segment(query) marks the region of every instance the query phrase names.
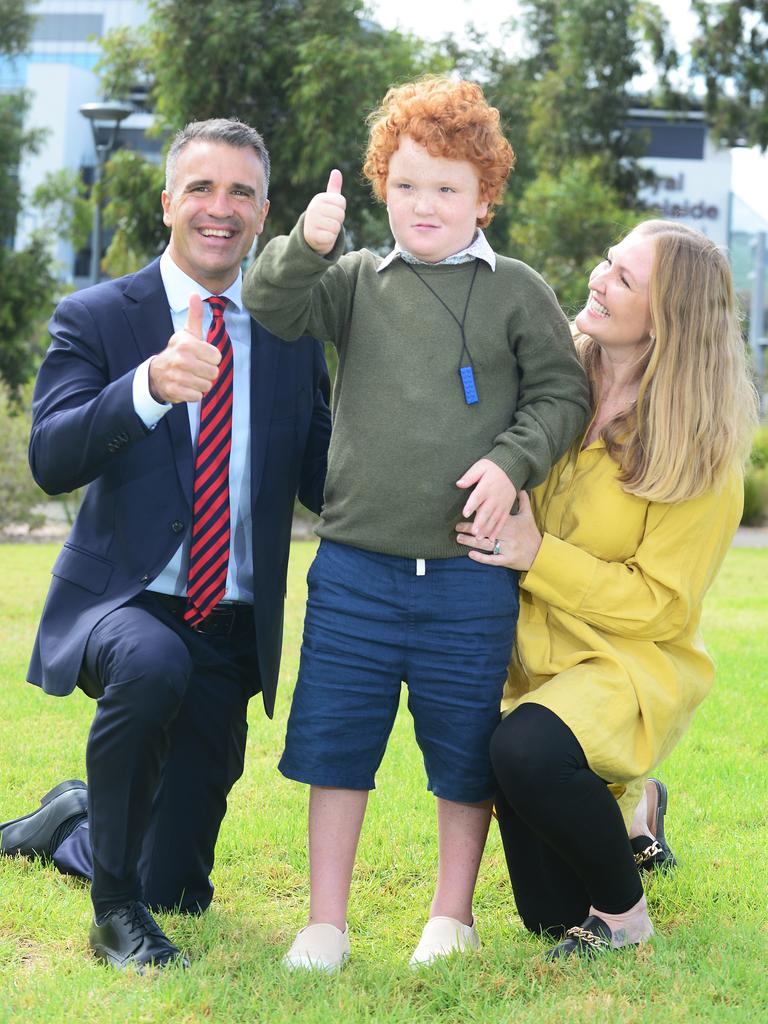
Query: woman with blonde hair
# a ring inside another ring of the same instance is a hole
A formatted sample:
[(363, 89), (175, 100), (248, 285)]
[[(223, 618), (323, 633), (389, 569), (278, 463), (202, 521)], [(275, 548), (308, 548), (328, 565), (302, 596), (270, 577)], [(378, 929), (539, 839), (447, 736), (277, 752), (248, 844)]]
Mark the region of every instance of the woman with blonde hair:
[(650, 219), (612, 248), (590, 276), (588, 302), (575, 319), (576, 343), (591, 384), (594, 414), (586, 432), (530, 496), (521, 492), (519, 509), (496, 538), (473, 538), (467, 522), (458, 524), (459, 538), (476, 561), (522, 570), (518, 634), (504, 699), (505, 717), (492, 737), (491, 756), (498, 785), (497, 812), (516, 903), (526, 928), (562, 939), (548, 953), (552, 958), (646, 942), (653, 930), (627, 829), (649, 773), (674, 748), (712, 684), (714, 669), (698, 634), (703, 598), (720, 566), (740, 518), (743, 498), (742, 465), (756, 421), (756, 397), (747, 370), (727, 258), (708, 237), (679, 223)]

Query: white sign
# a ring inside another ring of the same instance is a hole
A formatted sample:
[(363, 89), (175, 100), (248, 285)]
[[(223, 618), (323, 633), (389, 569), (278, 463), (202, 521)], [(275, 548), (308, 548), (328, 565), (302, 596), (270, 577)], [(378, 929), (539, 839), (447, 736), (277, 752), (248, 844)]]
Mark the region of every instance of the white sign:
[(727, 246), (729, 239), (729, 199), (731, 184), (731, 155), (729, 150), (715, 148), (707, 138), (703, 160), (660, 157), (645, 157), (640, 161), (657, 175), (656, 184), (641, 191), (641, 198), (663, 218), (682, 221), (699, 229), (719, 245)]

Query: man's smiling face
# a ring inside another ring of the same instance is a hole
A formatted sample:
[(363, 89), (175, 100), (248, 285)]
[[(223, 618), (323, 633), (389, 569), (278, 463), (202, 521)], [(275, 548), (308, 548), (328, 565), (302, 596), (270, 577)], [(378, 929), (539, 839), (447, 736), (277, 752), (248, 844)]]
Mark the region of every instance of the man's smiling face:
[(260, 158), (252, 147), (238, 148), (222, 142), (190, 141), (178, 155), (169, 191), (164, 189), (161, 197), (164, 223), (171, 228), (170, 254), (176, 264), (188, 275), (212, 293), (223, 292), (236, 278), (242, 261), (251, 247), (255, 236), (262, 231), (269, 205), (264, 196), (265, 190), (264, 173)]

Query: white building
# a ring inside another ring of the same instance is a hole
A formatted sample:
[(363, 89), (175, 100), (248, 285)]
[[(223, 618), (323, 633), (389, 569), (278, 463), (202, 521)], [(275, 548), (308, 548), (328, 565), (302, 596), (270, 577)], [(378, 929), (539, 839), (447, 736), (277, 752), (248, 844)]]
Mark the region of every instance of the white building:
[[(98, 77), (93, 70), (101, 54), (101, 38), (109, 29), (142, 24), (147, 16), (146, 0), (39, 0), (33, 8), (36, 19), (29, 53), (15, 59), (0, 58), (0, 91), (27, 88), (32, 95), (32, 104), (27, 123), (28, 127), (45, 129), (46, 138), (38, 154), (26, 158), (19, 169), (25, 195), (29, 196), (49, 171), (65, 168), (84, 172), (85, 179), (91, 182), (95, 156), (90, 124), (78, 112), (81, 104), (101, 99)], [(52, 246), (63, 278), (76, 284), (85, 284), (88, 272), (87, 252), (75, 266), (75, 254), (69, 244), (57, 240)], [(121, 142), (145, 150), (159, 147), (144, 139), (144, 131), (150, 120), (149, 115), (139, 113), (130, 116), (121, 127)], [(36, 224), (35, 212), (28, 212), (19, 217), (14, 244), (21, 247)]]
[(664, 218), (679, 220), (699, 229), (719, 245), (727, 247), (730, 241), (732, 194), (731, 190), (732, 168), (731, 150), (717, 146), (707, 128), (703, 113), (699, 111), (670, 114), (662, 111), (638, 109), (631, 111), (631, 126), (641, 132), (646, 139), (647, 153), (641, 162), (658, 176), (655, 184), (641, 193), (641, 197)]

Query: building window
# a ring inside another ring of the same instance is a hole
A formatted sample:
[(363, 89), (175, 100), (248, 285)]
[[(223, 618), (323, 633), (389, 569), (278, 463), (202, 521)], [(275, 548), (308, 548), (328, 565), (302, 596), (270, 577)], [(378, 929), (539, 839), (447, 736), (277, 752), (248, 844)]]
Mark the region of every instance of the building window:
[(33, 42), (64, 42), (87, 41), (92, 36), (101, 37), (103, 28), (103, 14), (88, 14), (45, 13), (38, 16), (34, 27)]
[(659, 158), (670, 158), (696, 160), (704, 160), (704, 148), (707, 128), (704, 123), (685, 123), (646, 119), (632, 119), (628, 122), (630, 128), (645, 135), (647, 148), (644, 156)]

